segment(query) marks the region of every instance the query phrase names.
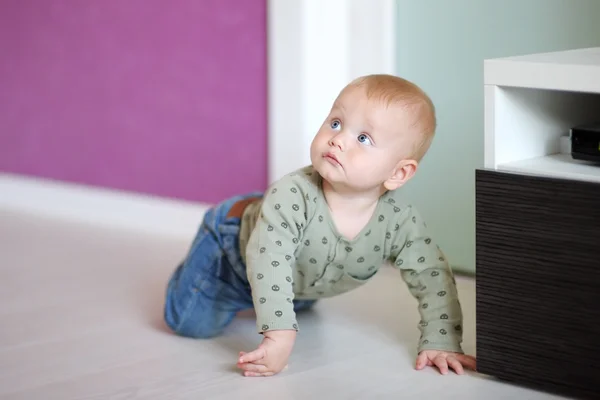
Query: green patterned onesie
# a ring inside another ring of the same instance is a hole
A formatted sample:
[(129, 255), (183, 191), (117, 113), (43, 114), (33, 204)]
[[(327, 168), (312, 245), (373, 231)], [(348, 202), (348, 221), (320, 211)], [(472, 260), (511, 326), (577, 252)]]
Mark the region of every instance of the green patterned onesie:
[(308, 166), (285, 176), (270, 187), (262, 199), (248, 205), (244, 211), (240, 235), (240, 250), (246, 264), (257, 316), (257, 327), (260, 333), (270, 330), (299, 329), (292, 303), (292, 299), (318, 299), (339, 295), (364, 285), (376, 274), (383, 263), (388, 261), (399, 270), (411, 294), (417, 299), (421, 320), (418, 326), (422, 333), (418, 350), (433, 349), (462, 353), (462, 315), (454, 277), (442, 252), (427, 234), (426, 225), (415, 208), (402, 202), (398, 191), (390, 191), (381, 196), (371, 220), (353, 240), (348, 240), (338, 233), (330, 215), (321, 187), (321, 179), (318, 173)]

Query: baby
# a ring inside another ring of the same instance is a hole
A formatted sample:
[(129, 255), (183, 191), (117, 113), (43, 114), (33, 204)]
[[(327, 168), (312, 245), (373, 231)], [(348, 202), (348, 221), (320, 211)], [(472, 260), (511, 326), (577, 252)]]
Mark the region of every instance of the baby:
[(185, 260), (175, 271), (168, 285), (164, 315), (167, 324), (176, 333), (187, 337), (208, 338), (220, 334), (240, 310), (255, 308), (258, 332), (264, 336), (257, 349), (248, 353), (240, 352), (237, 366), (248, 376), (269, 376), (286, 368), (299, 328), (295, 313), (311, 308), (318, 299), (339, 295), (364, 285), (373, 277), (384, 262), (389, 262), (399, 271), (410, 292), (417, 300), (421, 318), (416, 369), (436, 365), (443, 375), (451, 368), (458, 374), (464, 373), (464, 368), (475, 369), (475, 358), (462, 352), (462, 314), (453, 274), (443, 254), (427, 233), (426, 225), (414, 206), (405, 204), (398, 190), (415, 174), (418, 164), (430, 146), (436, 126), (434, 106), (429, 98), (419, 87), (404, 79), (388, 75), (369, 75), (354, 80), (342, 90), (312, 142), (310, 151), (311, 165), (292, 172), (270, 186), (265, 193), (250, 193), (225, 200), (207, 212)]

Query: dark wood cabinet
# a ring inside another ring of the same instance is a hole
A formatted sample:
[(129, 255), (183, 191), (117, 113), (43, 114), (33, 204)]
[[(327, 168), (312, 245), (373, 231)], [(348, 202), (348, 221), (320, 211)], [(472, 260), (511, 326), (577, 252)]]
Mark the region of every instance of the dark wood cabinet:
[(583, 398), (600, 398), (600, 183), (487, 170), (476, 170), (476, 335), (478, 366), (479, 372), (524, 385)]

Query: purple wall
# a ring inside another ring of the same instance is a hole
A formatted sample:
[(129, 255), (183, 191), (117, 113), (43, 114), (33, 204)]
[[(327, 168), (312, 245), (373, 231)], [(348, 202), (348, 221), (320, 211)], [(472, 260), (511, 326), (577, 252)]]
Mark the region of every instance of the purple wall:
[(23, 174), (184, 199), (214, 202), (232, 194), (265, 188), (267, 183), (266, 26), (266, 0), (1, 0), (0, 5), (0, 171)]

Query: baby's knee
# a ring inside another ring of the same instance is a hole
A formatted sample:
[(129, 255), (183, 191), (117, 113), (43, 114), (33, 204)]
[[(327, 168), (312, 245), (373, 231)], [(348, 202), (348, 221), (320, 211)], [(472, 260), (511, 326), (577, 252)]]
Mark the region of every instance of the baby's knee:
[(164, 320), (167, 326), (177, 335), (190, 338), (203, 339), (211, 338), (219, 335), (222, 330), (221, 324), (217, 324), (215, 320), (206, 314), (212, 314), (206, 310), (202, 310), (197, 307), (194, 310), (178, 309), (168, 299), (164, 311)]
[(164, 321), (173, 333), (183, 337), (202, 339), (210, 338), (218, 335), (219, 332), (213, 328), (205, 326), (197, 321), (194, 323), (190, 323), (190, 321), (183, 320), (170, 313), (166, 312), (164, 315)]
[(184, 337), (196, 339), (208, 339), (213, 338), (217, 336), (221, 333), (221, 329), (216, 327), (211, 326), (200, 323), (192, 323), (194, 324), (184, 323), (177, 325), (169, 325), (173, 332), (178, 335)]

